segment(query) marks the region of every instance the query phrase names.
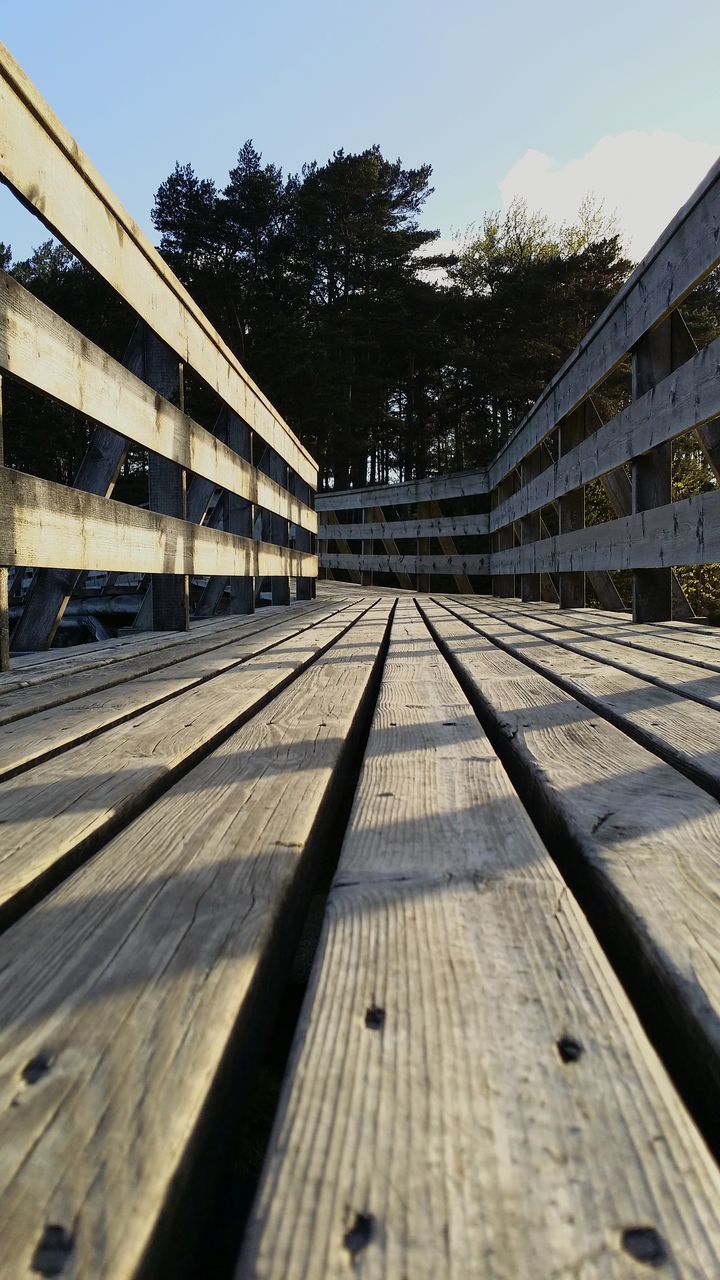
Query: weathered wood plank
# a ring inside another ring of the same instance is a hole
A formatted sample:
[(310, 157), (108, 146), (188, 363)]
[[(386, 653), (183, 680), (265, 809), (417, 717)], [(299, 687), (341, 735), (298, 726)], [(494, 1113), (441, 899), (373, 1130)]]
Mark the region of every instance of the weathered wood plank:
[[(667, 441), (646, 452), (634, 457), (632, 463), (632, 514), (660, 507), (666, 507), (672, 500), (672, 443)], [(632, 357), (632, 393), (635, 401), (665, 378), (672, 371), (672, 332), (671, 315), (662, 324), (644, 336), (634, 349)], [(633, 622), (649, 622), (670, 619), (672, 614), (671, 571), (669, 567), (633, 569)]]
[(354, 605), (298, 635), (288, 626), (289, 636), (271, 653), (245, 662), (163, 704), (154, 707), (14, 777), (0, 788), (0, 916), (15, 915), (28, 899), (38, 897), (48, 880), (58, 879), (138, 813), (192, 763), (214, 748), (344, 633), (367, 608), (367, 602)]
[[(433, 554), (420, 556), (400, 553), (382, 556), (355, 555), (351, 553), (346, 555), (325, 552), (320, 559), (323, 567), (345, 569), (374, 570), (378, 572), (410, 575), (419, 573), (455, 575), (460, 574), (484, 574), (488, 572), (490, 560), (487, 555), (474, 555), (461, 553), (454, 555)], [(412, 584), (409, 580), (407, 585), (412, 589)]]
[[(267, 1003), (298, 931), (309, 880), (321, 849), (317, 836), (329, 827), (348, 751), (364, 715), (391, 605), (382, 602), (282, 694), (154, 804), (63, 887), (0, 939), (0, 963), (6, 976), (1, 995), (0, 1081), (9, 1101), (0, 1119), (0, 1227), (6, 1280), (23, 1277), (48, 1223), (57, 1224), (72, 1238), (63, 1267), (63, 1280), (129, 1280), (141, 1273), (162, 1214), (172, 1200), (182, 1166), (232, 1046), (234, 1066), (243, 1063), (272, 1005)], [(21, 1071), (29, 1060), (52, 1049), (47, 1075), (29, 1090)]]
[[(720, 720), (714, 698), (717, 688), (717, 677), (694, 672), (685, 666), (674, 687), (662, 687), (657, 677), (650, 679), (636, 674), (619, 662), (615, 665), (572, 651), (553, 640), (547, 640), (523, 629), (519, 619), (514, 622), (509, 616), (497, 617), (483, 606), (482, 615), (463, 602), (451, 605), (456, 614), (482, 634), (542, 675), (552, 680), (566, 693), (584, 703), (642, 745), (715, 796), (720, 798)], [(692, 698), (683, 696), (685, 684), (696, 696)]]
[[(28, 711), (28, 707), (39, 701), (36, 689), (28, 699), (10, 695), (6, 712), (0, 696), (0, 719), (5, 718), (0, 744), (0, 781), (58, 753), (181, 695), (258, 656), (326, 621), (355, 603), (351, 598), (346, 604), (330, 604), (308, 614), (294, 611), (286, 626), (276, 614), (267, 624), (249, 628), (238, 634), (231, 632), (223, 635), (221, 644), (214, 645), (204, 636), (168, 666), (144, 657), (129, 661), (110, 676), (106, 673), (86, 673), (55, 684), (52, 690), (55, 705)], [(42, 687), (47, 701), (47, 686)]]
[[(689, 1276), (720, 1265), (717, 1175), (576, 903), (556, 870), (469, 705), (410, 604), (398, 606), (380, 696), (322, 936), (237, 1280), (348, 1276), (516, 1280), (522, 1276), (629, 1277), (636, 1265), (623, 1249), (623, 1231), (635, 1223), (649, 1224), (662, 1238), (670, 1269), (676, 1259)], [(572, 1039), (578, 1059), (564, 1065), (557, 1046)]]
[(245, 371), (243, 366), (114, 195), (4, 46), (0, 46), (0, 172), (6, 182), (49, 228), (102, 275), (172, 350), (192, 369), (311, 485), (317, 484), (317, 467), (311, 456)]
[(461, 607), (448, 601), (452, 614), (435, 603), (421, 606), (451, 658), (451, 662), (517, 785), (521, 785), (571, 884), (581, 893), (583, 909), (606, 921), (607, 938), (629, 981), (636, 978), (640, 993), (634, 997), (654, 1006), (665, 1044), (680, 1050), (687, 1076), (694, 1077), (697, 1103), (707, 1102), (706, 1114), (716, 1115), (720, 1086), (720, 971), (717, 964), (716, 890), (720, 856), (720, 812), (713, 798), (605, 719), (605, 711), (578, 702), (547, 665), (553, 680), (528, 667), (530, 652), (539, 652), (537, 642), (519, 662), (520, 647), (498, 649), (500, 633), (483, 621), (481, 635), (454, 615)]
[[(0, 562), (0, 674), (9, 671), (10, 665), (9, 619), (9, 589), (8, 568)], [(3, 386), (2, 381), (0, 377), (0, 466), (4, 465), (3, 405)]]
[[(400, 586), (406, 589), (412, 589), (415, 585), (409, 571), (397, 566), (390, 570), (385, 569), (379, 571), (394, 573)], [(400, 553), (394, 538), (386, 536), (382, 539), (383, 547), (387, 557), (395, 557)], [(383, 522), (385, 518), (384, 510), (380, 506), (365, 508), (373, 521)], [(373, 569), (372, 565), (367, 565), (363, 567)]]
[(613, 471), (639, 454), (643, 454), (671, 440), (683, 432), (710, 420), (720, 413), (720, 340), (719, 338), (642, 395), (610, 422), (600, 426), (585, 440), (578, 444), (491, 513), (490, 528), (494, 530)]
[[(183, 521), (187, 520), (187, 473), (184, 467), (156, 453), (150, 453), (148, 461), (148, 506), (151, 511)], [(164, 632), (170, 630), (189, 631), (189, 579), (187, 574), (153, 574), (150, 584), (150, 594), (152, 614), (152, 629)], [(145, 327), (143, 336), (145, 352), (144, 363), (144, 375), (149, 386), (164, 399), (170, 401), (184, 414), (184, 377), (183, 368), (176, 356), (154, 333)]]
[(315, 576), (318, 559), (313, 555), (237, 537), (70, 488), (0, 466), (0, 505), (8, 514), (0, 526), (0, 563), (53, 567), (155, 573), (267, 575), (279, 571)]
[(565, 572), (636, 568), (651, 568), (677, 565), (714, 563), (720, 560), (720, 491), (714, 491), (570, 533), (553, 536), (531, 545), (492, 553), (491, 569), (492, 575), (514, 572)]
[[(158, 646), (147, 642), (115, 648), (113, 640), (99, 642), (84, 662), (76, 656), (44, 668), (13, 671), (14, 680), (0, 681), (0, 726), (85, 695), (125, 683), (137, 676), (172, 667), (197, 653), (209, 653), (247, 635), (258, 635), (277, 626), (284, 614), (278, 609), (264, 609), (261, 617), (244, 619), (224, 618), (210, 630), (191, 627), (191, 631), (181, 636), (176, 633), (161, 637)], [(306, 604), (296, 612), (299, 626), (310, 610)]]
[[(369, 538), (378, 540), (388, 537), (396, 539), (436, 537), (473, 536), (486, 536), (489, 531), (489, 518), (487, 514), (474, 514), (455, 516), (443, 516), (438, 514), (430, 518), (384, 521), (380, 522), (369, 520), (365, 523), (342, 524), (340, 528), (346, 540)], [(323, 522), (318, 525), (317, 537), (319, 541), (331, 541), (337, 538), (338, 525)]]
[(395, 506), (442, 499), (486, 494), (488, 490), (487, 473), (483, 470), (456, 473), (403, 483), (346, 490), (332, 490), (317, 494), (316, 507), (317, 512), (359, 509), (384, 505)]
[(490, 486), (495, 487), (550, 431), (606, 378), (644, 334), (666, 317), (683, 299), (720, 261), (720, 161), (714, 165), (695, 191), (549, 384), (510, 440), (495, 458), (488, 472)]
[[(223, 488), (314, 531), (318, 521), (311, 507), (288, 494), (283, 488), (257, 470), (230, 445), (195, 422), (155, 386), (151, 376), (139, 377), (143, 364), (133, 370), (111, 358), (19, 285), (13, 278), (0, 271), (0, 312), (4, 318), (0, 331), (0, 369), (84, 413), (118, 433), (122, 457), (125, 437)], [(113, 485), (107, 486), (97, 491), (107, 496)]]

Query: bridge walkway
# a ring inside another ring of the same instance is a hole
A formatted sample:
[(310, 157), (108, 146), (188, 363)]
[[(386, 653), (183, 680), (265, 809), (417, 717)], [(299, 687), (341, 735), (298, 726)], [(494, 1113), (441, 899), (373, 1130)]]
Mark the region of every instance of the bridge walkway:
[[(0, 678), (0, 1003), (0, 1230), (4, 1277), (343, 1277), (639, 1277), (650, 1272), (703, 1279), (720, 1275), (720, 1177), (710, 1150), (719, 1150), (720, 975), (715, 925), (720, 847), (720, 633), (698, 624), (633, 625), (621, 614), (320, 583), (317, 600), (194, 624), (188, 634), (137, 635), (100, 645), (18, 657)], [(253, 1081), (299, 955), (310, 973), (252, 1209), (231, 1217), (224, 1269), (210, 1254), (219, 1190), (236, 1169), (244, 1113), (258, 1103)]]

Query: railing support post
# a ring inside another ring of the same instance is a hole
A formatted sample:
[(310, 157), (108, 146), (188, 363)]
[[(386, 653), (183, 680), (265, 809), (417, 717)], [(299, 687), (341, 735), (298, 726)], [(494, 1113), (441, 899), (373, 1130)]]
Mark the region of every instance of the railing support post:
[[(541, 523), (540, 510), (538, 509), (521, 518), (520, 525), (521, 545), (525, 546), (539, 541), (541, 536)], [(521, 464), (521, 485), (525, 486), (539, 475), (543, 469), (544, 456), (542, 447), (538, 447), (528, 454)], [(541, 599), (541, 587), (540, 574), (523, 572), (520, 576), (520, 597), (523, 602), (533, 602)]]
[[(189, 630), (189, 583), (187, 575), (171, 573), (152, 574), (151, 589), (153, 630)], [(152, 511), (184, 520), (186, 516), (186, 473), (184, 468), (160, 455), (151, 452), (149, 456), (149, 506)], [(153, 331), (146, 327), (144, 334), (144, 359), (145, 381), (159, 394), (184, 410), (184, 400), (181, 363), (173, 352)]]
[[(500, 598), (512, 597), (516, 594), (515, 581), (515, 574), (494, 574), (492, 582), (493, 596)], [(516, 474), (514, 470), (499, 483), (493, 494), (494, 506), (499, 506), (516, 491)], [(499, 552), (514, 549), (514, 524), (510, 524), (498, 530), (494, 536), (495, 550)]]
[[(282, 547), (289, 547), (289, 525), (287, 520), (270, 512), (262, 512), (262, 539)], [(268, 445), (260, 465), (262, 470), (286, 490), (288, 489), (288, 466), (277, 452)], [(272, 605), (289, 605), (290, 601), (289, 576), (285, 575), (274, 575), (269, 578)]]
[[(564, 495), (558, 501), (559, 534), (575, 532), (585, 527), (585, 491), (583, 485), (571, 493)], [(586, 403), (583, 403), (561, 422), (558, 434), (558, 447), (559, 457), (567, 454), (584, 440), (586, 435)], [(558, 575), (559, 603), (561, 609), (576, 608), (584, 608), (586, 601), (586, 581), (584, 572), (562, 572)]]
[[(296, 600), (311, 600), (315, 598), (316, 591), (315, 578), (297, 576), (296, 581)], [(295, 496), (307, 505), (311, 505), (313, 494), (309, 484), (294, 472), (291, 477), (293, 481)], [(313, 535), (310, 531), (298, 524), (296, 538), (296, 549), (305, 552), (311, 552)]]
[[(0, 566), (0, 671), (9, 671), (10, 661), (9, 638), (9, 571), (7, 566)], [(2, 378), (0, 378), (0, 465), (4, 465), (3, 420), (2, 390), (3, 390)]]
[[(252, 502), (230, 491), (226, 491), (223, 496), (225, 523), (225, 530), (232, 534), (249, 538), (253, 538), (254, 516), (254, 506)], [(253, 442), (250, 427), (233, 410), (227, 409), (227, 443), (238, 455), (253, 464)], [(230, 577), (230, 602), (229, 613), (234, 614), (250, 614), (254, 612), (254, 577), (250, 575)]]
[[(373, 570), (360, 569), (360, 582), (362, 587), (372, 587), (373, 583)], [(361, 547), (361, 552), (362, 556), (372, 556), (373, 552), (374, 543), (372, 539), (362, 540)], [(362, 508), (362, 524), (370, 523), (368, 512), (368, 508)]]
[[(632, 460), (632, 514), (669, 504), (671, 500), (671, 475), (672, 443), (669, 441)], [(673, 370), (671, 316), (661, 324), (645, 335), (637, 345), (632, 355), (632, 399), (637, 399), (650, 390)], [(672, 617), (672, 576), (669, 568), (633, 569), (633, 620), (638, 623), (667, 620)]]

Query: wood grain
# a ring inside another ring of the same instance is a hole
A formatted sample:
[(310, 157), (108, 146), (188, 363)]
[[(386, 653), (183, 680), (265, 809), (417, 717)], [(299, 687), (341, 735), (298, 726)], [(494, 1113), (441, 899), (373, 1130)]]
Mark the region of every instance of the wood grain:
[(4, 46), (0, 46), (0, 171), (7, 183), (44, 223), (105, 279), (176, 354), (188, 365), (313, 487), (317, 485), (317, 468), (314, 460), (253, 381), (133, 219), (128, 214)]
[[(0, 997), (0, 1088), (7, 1104), (0, 1110), (0, 1215), (4, 1278), (26, 1280), (35, 1249), (51, 1223), (72, 1237), (61, 1280), (131, 1280), (139, 1270), (232, 1044), (240, 1047), (240, 1063), (263, 1022), (269, 958), (284, 955), (283, 937), (297, 935), (292, 912), (319, 849), (312, 836), (320, 815), (327, 824), (335, 781), (362, 710), (392, 605), (388, 600), (357, 621), (345, 637), (286, 690), (171, 789), (69, 881), (0, 940), (0, 963), (5, 979)], [(30, 1086), (21, 1071), (43, 1051), (52, 1059), (48, 1071)]]
[[(299, 1280), (308, 1276), (474, 1280), (578, 1276), (629, 1280), (640, 1271), (622, 1246), (623, 1232), (637, 1223), (652, 1227), (666, 1244), (666, 1273), (700, 1278), (720, 1267), (719, 1178), (583, 917), (547, 854), (474, 714), (410, 604), (398, 604), (380, 697), (322, 936), (237, 1280)], [(581, 1047), (578, 1061), (563, 1064), (557, 1046), (566, 1037)]]

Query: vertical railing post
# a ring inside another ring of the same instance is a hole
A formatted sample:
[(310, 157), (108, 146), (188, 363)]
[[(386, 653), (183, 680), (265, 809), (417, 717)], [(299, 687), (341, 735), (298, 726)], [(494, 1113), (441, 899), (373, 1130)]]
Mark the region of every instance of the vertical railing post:
[[(230, 491), (226, 491), (223, 498), (226, 531), (232, 534), (252, 539), (254, 523), (254, 505), (252, 501), (245, 499)], [(238, 414), (227, 408), (227, 445), (238, 455), (252, 464), (253, 460), (253, 443), (251, 429)], [(229, 612), (233, 614), (250, 614), (254, 612), (254, 592), (255, 586), (254, 575), (232, 576), (229, 581), (230, 591), (230, 601)]]
[[(632, 508), (633, 514), (669, 504), (671, 500), (671, 478), (672, 442), (669, 441), (632, 460)], [(670, 316), (664, 322), (644, 336), (635, 348), (632, 358), (632, 399), (641, 397), (672, 371), (672, 328)], [(633, 621), (648, 622), (670, 619), (672, 615), (672, 584), (671, 568), (633, 568)]]
[[(417, 580), (417, 590), (423, 593), (429, 593), (430, 589), (430, 574), (426, 572), (420, 572), (418, 569)], [(417, 556), (429, 556), (431, 553), (431, 539), (427, 537), (422, 537), (417, 540)], [(418, 519), (425, 519), (429, 518), (432, 510), (432, 505), (429, 501), (418, 504)]]
[[(172, 573), (152, 574), (152, 625), (154, 630), (189, 630), (189, 580), (187, 575)], [(149, 506), (152, 511), (186, 520), (186, 473), (183, 467), (151, 451), (149, 458)], [(144, 334), (145, 354), (145, 381), (159, 394), (184, 410), (183, 377), (181, 363), (171, 349), (146, 326)]]
[[(540, 509), (536, 509), (520, 519), (521, 547), (538, 542), (541, 535)], [(543, 451), (541, 447), (537, 447), (524, 458), (521, 464), (521, 486), (525, 486), (538, 476), (543, 469)], [(520, 599), (525, 602), (533, 602), (541, 599), (541, 589), (540, 574), (535, 572), (522, 572), (520, 576)]]
[[(515, 595), (515, 574), (501, 573), (493, 576), (493, 596), (500, 598), (507, 598)], [(515, 492), (516, 484), (514, 469), (499, 484), (494, 492), (495, 506), (499, 506)], [(495, 549), (499, 552), (514, 549), (514, 526), (512, 522), (496, 532), (495, 537)]]
[[(585, 491), (583, 485), (572, 492), (561, 497), (558, 501), (559, 534), (570, 533), (583, 529), (585, 525)], [(587, 405), (583, 403), (566, 417), (559, 426), (558, 455), (563, 457), (583, 441), (586, 435)], [(584, 572), (559, 572), (559, 604), (561, 609), (576, 608), (584, 608), (586, 601), (586, 581)]]
[[(310, 600), (315, 598), (315, 577), (296, 576), (296, 600)], [(300, 477), (297, 473), (293, 472), (292, 477), (295, 495), (299, 500), (307, 505), (312, 505), (313, 492), (309, 484)], [(298, 524), (296, 536), (296, 550), (308, 553), (312, 551), (312, 533)], [(324, 542), (326, 549), (328, 544)]]
[[(289, 526), (287, 520), (271, 512), (262, 512), (262, 539), (286, 548), (289, 544)], [(277, 452), (268, 445), (260, 464), (262, 470), (286, 491), (288, 490), (288, 466)], [(289, 578), (287, 574), (270, 576), (271, 604), (276, 605), (288, 605), (290, 601)]]
[[(362, 586), (367, 586), (372, 587), (373, 583), (373, 569), (360, 569), (360, 582)], [(361, 556), (372, 556), (374, 543), (372, 539), (364, 539), (361, 543)], [(368, 516), (368, 507), (362, 507), (362, 524), (370, 523)]]
[[(9, 571), (7, 566), (0, 565), (0, 671), (8, 671), (10, 664), (9, 631)], [(2, 378), (0, 378), (0, 465), (4, 465), (3, 418), (3, 406), (2, 395), (3, 387)], [(2, 518), (7, 518), (11, 514), (6, 512)]]

